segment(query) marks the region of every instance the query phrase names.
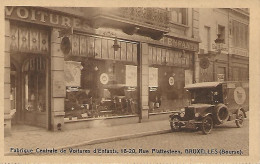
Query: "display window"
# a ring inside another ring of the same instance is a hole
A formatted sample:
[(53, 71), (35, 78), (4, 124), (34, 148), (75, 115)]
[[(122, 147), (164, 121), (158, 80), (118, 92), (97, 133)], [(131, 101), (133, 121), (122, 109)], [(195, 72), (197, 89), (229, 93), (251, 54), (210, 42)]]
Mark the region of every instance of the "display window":
[[(137, 58), (137, 44), (123, 41), (118, 41), (121, 48), (116, 51), (112, 48), (113, 40), (106, 38), (99, 38), (88, 36), (80, 36), (79, 45), (87, 48), (83, 51), (78, 51), (74, 49), (74, 52), (83, 52), (76, 54), (72, 53), (65, 57), (65, 79), (66, 87), (65, 110), (65, 118), (71, 120), (105, 117), (123, 116), (130, 115), (138, 115), (138, 96), (139, 91), (137, 85), (137, 73), (138, 69)], [(73, 46), (73, 39), (72, 44)]]
[(178, 110), (187, 104), (188, 100), (188, 95), (184, 88), (187, 81), (192, 81), (188, 75), (192, 58), (189, 53), (185, 53), (185, 54), (181, 51), (177, 51), (150, 46), (149, 49), (149, 109), (149, 113), (157, 113), (173, 111)]

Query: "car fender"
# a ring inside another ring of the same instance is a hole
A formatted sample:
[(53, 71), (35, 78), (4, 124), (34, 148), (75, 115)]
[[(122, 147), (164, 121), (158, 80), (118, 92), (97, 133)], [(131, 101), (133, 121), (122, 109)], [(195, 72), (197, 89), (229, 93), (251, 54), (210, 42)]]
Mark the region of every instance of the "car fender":
[(239, 111), (242, 111), (244, 115), (245, 118), (247, 118), (245, 111), (241, 106), (238, 110), (237, 108), (236, 115), (238, 115)]
[(212, 118), (212, 113), (205, 113), (201, 115), (203, 119), (204, 118), (208, 116), (211, 116)]
[(177, 112), (177, 111), (168, 116), (171, 118), (174, 116), (180, 116), (178, 115), (182, 112)]

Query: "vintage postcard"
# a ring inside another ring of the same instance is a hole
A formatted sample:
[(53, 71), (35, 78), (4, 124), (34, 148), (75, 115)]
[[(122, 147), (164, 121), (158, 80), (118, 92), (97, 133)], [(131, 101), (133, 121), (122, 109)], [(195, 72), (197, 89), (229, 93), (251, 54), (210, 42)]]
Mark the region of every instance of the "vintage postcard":
[(4, 1), (1, 9), (2, 49), (1, 65), (2, 93), (2, 126), (3, 136), (1, 152), (1, 163), (181, 163), (259, 163), (259, 82), (260, 73), (259, 62), (259, 8), (260, 2), (256, 0), (249, 1), (234, 1), (229, 0), (220, 2), (200, 1), (195, 3), (190, 1), (128, 1), (97, 1), (60, 2)]

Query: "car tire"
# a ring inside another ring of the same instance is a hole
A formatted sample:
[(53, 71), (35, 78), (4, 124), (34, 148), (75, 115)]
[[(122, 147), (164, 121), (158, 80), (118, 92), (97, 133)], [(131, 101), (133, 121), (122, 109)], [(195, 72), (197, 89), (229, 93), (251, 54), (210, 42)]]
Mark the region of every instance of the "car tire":
[(216, 125), (222, 124), (223, 123), (227, 121), (229, 117), (229, 113), (226, 105), (222, 104), (218, 105), (214, 108), (212, 114), (213, 112), (213, 119)]
[(212, 131), (213, 127), (213, 120), (211, 116), (207, 116), (203, 118), (202, 121), (201, 129), (204, 135), (205, 133), (206, 135), (210, 133)]
[(180, 122), (180, 117), (178, 116), (173, 116), (171, 119), (170, 125), (172, 133), (173, 132), (175, 132), (180, 131), (181, 127), (179, 124)]
[(244, 114), (242, 110), (239, 110), (237, 114), (235, 122), (237, 127), (239, 128), (243, 127), (244, 119), (245, 118)]

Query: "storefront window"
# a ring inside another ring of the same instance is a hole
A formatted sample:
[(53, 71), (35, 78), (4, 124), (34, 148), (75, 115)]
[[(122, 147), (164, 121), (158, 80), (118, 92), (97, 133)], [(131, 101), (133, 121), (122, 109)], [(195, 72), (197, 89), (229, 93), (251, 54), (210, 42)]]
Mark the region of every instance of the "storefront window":
[(149, 72), (149, 109), (150, 113), (167, 112), (177, 110), (181, 108), (187, 104), (188, 100), (187, 94), (184, 89), (185, 81), (190, 81), (187, 74), (188, 71), (184, 71), (189, 69), (191, 65), (191, 56), (189, 53), (183, 54), (183, 52), (154, 47), (151, 46), (149, 49), (149, 54), (150, 58), (149, 63), (150, 63)]
[[(80, 36), (78, 41), (75, 36), (73, 35), (72, 46), (74, 41), (79, 43), (79, 51), (72, 49), (79, 54), (72, 53), (65, 57), (65, 75), (66, 87), (65, 110), (65, 118), (70, 119), (82, 119), (104, 117), (131, 115), (136, 115), (138, 112), (138, 100), (137, 77), (137, 44), (128, 42), (120, 41), (118, 42), (121, 48), (116, 52), (112, 47), (114, 41), (106, 38), (98, 38), (86, 36)], [(84, 52), (80, 47), (85, 47)]]

